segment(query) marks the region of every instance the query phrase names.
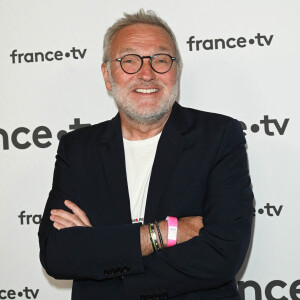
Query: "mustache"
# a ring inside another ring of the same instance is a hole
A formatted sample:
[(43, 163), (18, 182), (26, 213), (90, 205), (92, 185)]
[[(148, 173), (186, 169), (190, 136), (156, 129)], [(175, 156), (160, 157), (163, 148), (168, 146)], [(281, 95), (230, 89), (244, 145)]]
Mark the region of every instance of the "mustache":
[(131, 90), (137, 88), (141, 87), (141, 86), (145, 88), (150, 87), (165, 88), (166, 86), (165, 84), (159, 81), (154, 80), (152, 81), (148, 81), (138, 80), (140, 81), (135, 81), (130, 83), (130, 84), (126, 87)]

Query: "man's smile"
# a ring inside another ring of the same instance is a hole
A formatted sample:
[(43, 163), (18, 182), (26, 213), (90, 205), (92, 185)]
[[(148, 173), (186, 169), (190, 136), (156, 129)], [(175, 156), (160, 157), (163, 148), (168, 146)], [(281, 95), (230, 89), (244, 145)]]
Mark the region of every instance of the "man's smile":
[(158, 89), (154, 88), (145, 89), (139, 88), (138, 89), (134, 89), (134, 92), (145, 94), (155, 93), (158, 92)]

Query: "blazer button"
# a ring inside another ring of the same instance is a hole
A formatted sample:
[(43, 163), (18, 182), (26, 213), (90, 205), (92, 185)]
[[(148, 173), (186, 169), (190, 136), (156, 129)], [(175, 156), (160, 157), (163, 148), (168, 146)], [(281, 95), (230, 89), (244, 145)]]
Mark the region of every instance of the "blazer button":
[(126, 265), (123, 267), (123, 272), (128, 272), (130, 269), (130, 267)]
[(116, 269), (111, 269), (110, 272), (111, 275), (115, 275), (116, 273)]
[(121, 275), (122, 276), (118, 276), (113, 279), (117, 282), (119, 282), (117, 283), (123, 282), (123, 278), (125, 278)]

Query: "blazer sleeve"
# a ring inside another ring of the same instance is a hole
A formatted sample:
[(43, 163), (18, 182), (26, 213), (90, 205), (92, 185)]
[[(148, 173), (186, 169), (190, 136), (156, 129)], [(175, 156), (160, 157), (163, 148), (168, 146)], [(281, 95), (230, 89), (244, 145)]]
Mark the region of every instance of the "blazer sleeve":
[(40, 259), (41, 263), (48, 274), (57, 279), (94, 279), (99, 280), (117, 277), (121, 275), (139, 273), (144, 272), (143, 260), (140, 245), (140, 224), (129, 224), (110, 226), (86, 227), (74, 227), (58, 230), (53, 227), (53, 223), (50, 219), (50, 211), (55, 208), (67, 210), (71, 212), (64, 204), (64, 200), (68, 199), (75, 202), (78, 197), (74, 183), (72, 179), (72, 167), (68, 161), (65, 152), (65, 136), (63, 136), (60, 142), (57, 153), (52, 187), (45, 208), (39, 229)]
[[(186, 242), (164, 249), (144, 258), (145, 264), (145, 273), (133, 277), (131, 284), (138, 286), (143, 290), (159, 289), (167, 292), (168, 296), (172, 297), (199, 290), (219, 288), (234, 279), (242, 264), (247, 251), (251, 235), (253, 208), (253, 196), (249, 174), (244, 134), (238, 121), (231, 119), (226, 127), (214, 162), (210, 171), (203, 215), (204, 227), (199, 231), (199, 235)], [(127, 284), (132, 279), (128, 277)], [(127, 288), (131, 288), (129, 283)]]

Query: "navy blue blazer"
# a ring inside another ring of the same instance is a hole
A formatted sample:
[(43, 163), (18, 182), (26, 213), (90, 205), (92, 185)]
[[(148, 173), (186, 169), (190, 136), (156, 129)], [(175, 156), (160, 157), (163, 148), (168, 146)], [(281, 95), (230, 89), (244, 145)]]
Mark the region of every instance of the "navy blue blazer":
[[(73, 279), (72, 300), (145, 299), (161, 299), (212, 300), (219, 299), (236, 300), (241, 299), (237, 291), (235, 277), (244, 260), (250, 240), (253, 208), (253, 196), (249, 174), (244, 134), (238, 121), (229, 117), (182, 107), (175, 102), (170, 116), (164, 128), (158, 144), (149, 186), (144, 219), (145, 224), (150, 222), (163, 220), (169, 215), (179, 218), (189, 216), (203, 216), (204, 227), (199, 231), (199, 235), (185, 242), (152, 254), (142, 258), (140, 242), (140, 224), (131, 224), (130, 203), (127, 184), (124, 151), (119, 113), (112, 120), (71, 132), (61, 138), (56, 159), (52, 189), (49, 195), (39, 230), (40, 254), (41, 263), (49, 275), (57, 279)], [(63, 203), (65, 199), (71, 200), (85, 211), (94, 227), (75, 227), (58, 230), (54, 228), (50, 219), (50, 210), (56, 208), (67, 209)]]

